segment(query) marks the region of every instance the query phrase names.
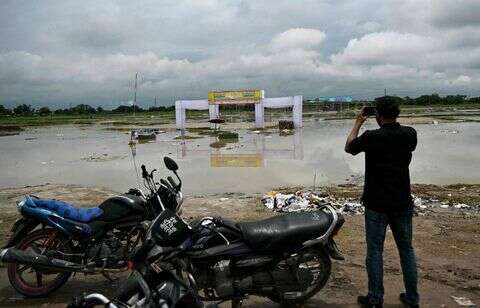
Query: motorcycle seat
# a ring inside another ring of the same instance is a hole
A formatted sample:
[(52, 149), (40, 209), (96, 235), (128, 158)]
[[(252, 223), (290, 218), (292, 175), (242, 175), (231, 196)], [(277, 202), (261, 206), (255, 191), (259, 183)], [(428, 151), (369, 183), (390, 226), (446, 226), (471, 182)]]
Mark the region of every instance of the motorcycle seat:
[(86, 223), (90, 222), (94, 220), (103, 214), (103, 210), (97, 207), (91, 208), (77, 208), (71, 204), (63, 201), (51, 199), (42, 199), (32, 198), (32, 200), (37, 207), (47, 209), (57, 214), (62, 217), (76, 221)]
[(323, 211), (317, 211), (313, 212), (291, 213), (273, 217), (264, 220), (252, 222), (240, 223), (238, 224), (243, 234), (244, 240), (251, 249), (259, 253), (264, 252), (268, 253), (278, 251), (284, 251), (293, 250), (299, 247), (305, 241), (317, 238), (323, 235), (328, 229), (333, 220), (332, 215), (328, 214)]

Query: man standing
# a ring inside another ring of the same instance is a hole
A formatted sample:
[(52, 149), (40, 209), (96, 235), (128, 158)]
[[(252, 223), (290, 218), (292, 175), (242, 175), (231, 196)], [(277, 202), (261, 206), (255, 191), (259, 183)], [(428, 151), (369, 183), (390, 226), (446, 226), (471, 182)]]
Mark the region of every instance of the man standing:
[(346, 141), (345, 151), (353, 155), (365, 151), (365, 181), (362, 202), (365, 207), (365, 225), (367, 248), (366, 265), (368, 277), (368, 296), (358, 296), (358, 303), (366, 307), (382, 307), (384, 294), (383, 279), (383, 250), (387, 225), (390, 226), (399, 252), (404, 283), (406, 292), (400, 294), (400, 300), (408, 307), (419, 307), (419, 296), (417, 288), (417, 271), (414, 250), (412, 246), (412, 227), (413, 205), (410, 188), (409, 164), (417, 144), (417, 137), (416, 132), (413, 128), (401, 125), (396, 121), (400, 112), (398, 99), (389, 95), (376, 99), (376, 120), (380, 128), (375, 130), (368, 130), (358, 137), (359, 131), (367, 116), (365, 107), (357, 116), (355, 123)]

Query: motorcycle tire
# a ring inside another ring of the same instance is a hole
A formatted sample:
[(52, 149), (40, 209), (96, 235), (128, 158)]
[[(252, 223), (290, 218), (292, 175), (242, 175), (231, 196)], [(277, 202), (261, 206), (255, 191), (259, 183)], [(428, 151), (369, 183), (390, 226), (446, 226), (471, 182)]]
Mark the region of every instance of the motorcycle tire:
[(268, 296), (269, 299), (277, 303), (281, 304), (285, 307), (293, 307), (296, 305), (302, 304), (319, 292), (323, 288), (327, 282), (330, 276), (331, 272), (331, 262), (330, 258), (326, 252), (320, 249), (314, 251), (317, 261), (322, 268), (321, 274), (317, 279), (314, 286), (304, 294), (294, 299), (286, 299), (278, 294), (272, 294)]
[[(64, 285), (70, 277), (72, 273), (68, 272), (58, 272), (36, 269), (32, 266), (15, 263), (9, 263), (7, 266), (7, 272), (10, 283), (15, 290), (24, 296), (32, 298), (37, 297), (44, 297)], [(27, 234), (18, 244), (15, 248), (23, 250), (32, 249), (38, 253), (43, 253), (41, 248), (49, 248), (47, 247), (42, 247), (42, 243), (50, 245), (53, 240), (53, 244), (59, 247), (55, 249), (61, 249), (63, 253), (72, 253), (73, 249), (69, 241), (64, 236), (52, 229), (40, 229)], [(35, 273), (36, 284), (31, 283), (22, 276), (26, 271), (28, 275)], [(45, 283), (44, 276), (51, 276), (55, 275), (57, 276)]]
[(134, 296), (134, 295), (139, 294), (143, 295), (143, 293), (140, 286), (138, 282), (133, 275), (130, 275), (125, 282), (121, 284), (115, 293), (114, 298), (119, 301), (123, 303), (129, 302), (127, 301)]

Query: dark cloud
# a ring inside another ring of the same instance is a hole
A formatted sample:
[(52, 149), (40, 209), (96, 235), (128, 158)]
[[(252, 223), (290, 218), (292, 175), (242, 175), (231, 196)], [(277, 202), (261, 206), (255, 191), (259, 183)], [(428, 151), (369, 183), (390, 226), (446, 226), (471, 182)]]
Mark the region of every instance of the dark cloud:
[(132, 1), (7, 1), (0, 2), (0, 103), (14, 103), (26, 101), (36, 104), (62, 105), (83, 102), (110, 107), (131, 100), (134, 73), (140, 72), (139, 102), (149, 105), (155, 96), (165, 104), (172, 104), (176, 98), (204, 98), (210, 89), (257, 87), (266, 90), (268, 96), (302, 94), (307, 96), (352, 94), (355, 98), (370, 98), (382, 94), (385, 87), (400, 95), (415, 95), (427, 92), (479, 94), (480, 80), (478, 69), (480, 54), (480, 26), (474, 16), (479, 13), (478, 1), (414, 1), (392, 0), (294, 1), (284, 0), (248, 1), (244, 0)]
[(470, 0), (446, 0), (442, 1), (437, 1), (433, 2), (432, 15), (432, 21), (434, 25), (443, 28), (459, 28), (475, 26), (480, 26), (480, 1)]

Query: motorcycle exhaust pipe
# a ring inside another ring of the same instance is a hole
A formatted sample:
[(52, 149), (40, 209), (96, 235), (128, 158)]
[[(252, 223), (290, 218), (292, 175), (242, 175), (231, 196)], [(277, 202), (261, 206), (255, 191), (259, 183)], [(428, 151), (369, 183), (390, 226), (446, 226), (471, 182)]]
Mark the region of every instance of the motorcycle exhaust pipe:
[(21, 264), (30, 265), (33, 267), (64, 272), (74, 272), (85, 271), (85, 267), (80, 264), (59, 259), (54, 258), (50, 258), (44, 255), (38, 254), (34, 252), (21, 250), (14, 248), (8, 248), (0, 251), (0, 260), (4, 263), (17, 263)]

